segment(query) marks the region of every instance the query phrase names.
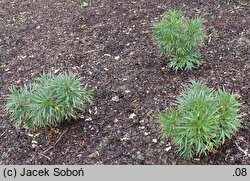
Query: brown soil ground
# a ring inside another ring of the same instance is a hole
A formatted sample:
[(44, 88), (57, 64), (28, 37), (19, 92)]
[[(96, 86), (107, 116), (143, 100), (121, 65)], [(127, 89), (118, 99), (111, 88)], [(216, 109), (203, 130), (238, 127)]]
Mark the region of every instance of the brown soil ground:
[[(1, 107), (0, 116), (0, 164), (250, 164), (250, 36), (250, 2), (246, 0), (148, 0), (97, 0), (89, 1), (90, 6), (84, 9), (80, 9), (81, 0), (10, 0), (0, 0), (0, 103)], [(170, 143), (171, 139), (159, 136), (159, 126), (155, 121), (155, 117), (159, 111), (163, 111), (173, 105), (176, 97), (182, 89), (191, 79), (207, 81), (207, 85), (216, 89), (224, 86), (226, 90), (240, 93), (240, 100), (244, 106), (241, 110), (244, 122), (243, 126), (234, 136), (218, 149), (216, 153), (211, 153), (190, 159), (184, 159), (177, 154), (175, 146)], [(90, 108), (77, 120), (67, 121), (57, 128), (28, 131), (23, 128), (14, 126), (4, 110), (8, 88), (12, 85), (23, 86), (44, 71), (57, 71), (67, 70), (77, 73), (84, 78), (82, 82), (94, 90), (94, 101)], [(152, 40), (152, 23), (160, 20), (163, 12), (170, 8), (181, 10), (185, 16), (199, 16), (203, 19), (207, 37), (201, 48), (203, 63), (199, 68), (189, 72), (175, 72), (167, 67), (168, 59), (160, 56)], [(115, 95), (119, 98), (114, 101)], [(133, 114), (133, 119), (129, 118)]]

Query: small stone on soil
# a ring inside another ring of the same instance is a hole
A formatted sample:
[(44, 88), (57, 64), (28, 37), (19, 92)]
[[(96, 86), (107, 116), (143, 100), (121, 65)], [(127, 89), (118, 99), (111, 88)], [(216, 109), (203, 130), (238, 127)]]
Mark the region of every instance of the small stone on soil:
[(32, 140), (33, 145), (34, 144), (38, 144), (39, 143), (35, 140)]
[(170, 149), (171, 150), (172, 147), (170, 146), (166, 148), (165, 150), (167, 153)]
[(35, 135), (28, 133), (27, 135), (31, 137), (33, 137)]
[(125, 90), (125, 93), (130, 93), (132, 91), (128, 90)]
[(157, 143), (157, 139), (152, 139), (153, 144), (154, 143)]
[(137, 114), (132, 113), (129, 117), (129, 119), (133, 119), (136, 115)]
[(82, 157), (82, 154), (80, 154), (76, 156), (79, 158)]
[(85, 121), (92, 121), (92, 118), (91, 117), (87, 117), (89, 118), (85, 119)]
[(98, 151), (95, 151), (95, 152), (87, 156), (90, 158), (95, 158), (99, 156), (100, 155)]
[(115, 60), (119, 60), (120, 58), (120, 56), (115, 56), (114, 58)]
[(112, 101), (116, 102), (120, 101), (120, 100), (118, 96), (114, 96), (113, 98), (112, 96)]
[(110, 54), (104, 54), (104, 56), (112, 57), (111, 56)]

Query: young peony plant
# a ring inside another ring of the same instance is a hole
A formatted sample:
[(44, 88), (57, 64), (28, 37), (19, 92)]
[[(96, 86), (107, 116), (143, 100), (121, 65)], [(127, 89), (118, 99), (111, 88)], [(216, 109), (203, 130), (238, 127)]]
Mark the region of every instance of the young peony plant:
[(44, 74), (37, 78), (36, 78), (34, 82), (28, 86), (24, 86), (19, 92), (15, 87), (10, 88), (10, 92), (6, 106), (7, 111), (11, 114), (11, 119), (14, 123), (19, 124), (23, 123), (27, 128), (32, 129), (38, 127), (50, 126), (55, 125), (61, 122), (66, 119), (70, 119), (71, 117), (75, 117), (78, 111), (83, 111), (90, 102), (91, 104), (92, 96), (92, 91), (89, 90), (80, 83), (81, 79), (74, 74), (70, 73), (66, 73), (58, 75), (47, 73), (49, 74)]
[(177, 108), (171, 108), (169, 111), (159, 114), (158, 120), (161, 125), (162, 134), (166, 136), (170, 136), (177, 147), (180, 154), (186, 157), (191, 157), (195, 155), (199, 155), (208, 151), (214, 151), (220, 144), (224, 143), (225, 139), (231, 137), (234, 132), (238, 130), (241, 125), (239, 110), (241, 104), (237, 100), (237, 94), (231, 94), (223, 90), (216, 91), (210, 88), (206, 87), (204, 83), (202, 82), (191, 81), (190, 87), (183, 90), (180, 96), (176, 99)]
[(170, 10), (164, 13), (163, 19), (159, 22), (153, 25), (153, 39), (158, 47), (161, 54), (170, 56), (170, 67), (176, 70), (191, 70), (196, 66), (201, 64), (201, 55), (197, 50), (197, 46), (201, 43), (205, 36), (202, 26), (201, 19), (197, 18), (189, 19), (181, 15), (179, 11), (174, 10)]

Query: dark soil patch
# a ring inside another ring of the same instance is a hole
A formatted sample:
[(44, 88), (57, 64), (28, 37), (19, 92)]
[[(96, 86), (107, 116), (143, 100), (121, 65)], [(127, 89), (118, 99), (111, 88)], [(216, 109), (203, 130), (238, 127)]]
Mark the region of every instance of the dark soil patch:
[[(141, 0), (128, 0), (124, 1), (102, 0), (90, 1), (90, 6), (85, 9), (79, 9), (80, 0), (13, 1), (1, 0), (0, 5), (0, 104), (5, 105), (8, 88), (12, 85), (21, 86), (44, 71), (70, 70), (84, 76), (83, 83), (94, 90), (95, 94), (93, 105), (77, 119), (66, 122), (58, 128), (37, 130), (32, 132), (13, 126), (2, 106), (0, 114), (0, 164), (7, 164), (250, 164), (250, 58), (250, 4), (248, 0), (226, 0), (222, 1), (208, 0), (157, 0), (153, 1)], [(168, 138), (162, 138), (159, 134), (159, 127), (155, 120), (157, 113), (170, 107), (181, 90), (191, 79), (206, 80), (209, 87), (224, 88), (229, 91), (239, 92), (241, 101), (244, 105), (242, 111), (244, 123), (239, 132), (218, 149), (217, 153), (205, 155), (191, 159), (183, 159), (175, 152), (175, 148)], [(201, 49), (204, 62), (199, 68), (190, 72), (175, 72), (165, 66), (167, 60), (160, 56), (152, 41), (152, 22), (158, 21), (165, 10), (175, 8), (182, 11), (187, 16), (201, 16), (208, 36)]]

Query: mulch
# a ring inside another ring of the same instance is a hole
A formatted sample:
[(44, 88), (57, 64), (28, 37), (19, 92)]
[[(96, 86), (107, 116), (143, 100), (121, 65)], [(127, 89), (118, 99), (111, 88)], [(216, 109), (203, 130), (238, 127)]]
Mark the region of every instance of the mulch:
[[(66, 0), (56, 1), (52, 0), (38, 1), (30, 0), (18, 1), (0, 0), (0, 106), (0, 164), (150, 164), (250, 164), (250, 32), (250, 2), (246, 0), (156, 0), (152, 1), (146, 0), (97, 0), (89, 1), (89, 7), (82, 9), (80, 6), (81, 0)], [(188, 159), (182, 158), (176, 151), (176, 147), (171, 143), (171, 139), (160, 135), (159, 125), (156, 121), (157, 112), (163, 111), (174, 105), (175, 99), (183, 88), (192, 79), (206, 81), (208, 86), (217, 89), (224, 87), (227, 91), (238, 92), (243, 105), (241, 112), (244, 122), (242, 128), (214, 152)], [(20, 87), (29, 82), (44, 71), (62, 72), (64, 69), (79, 74), (83, 79), (82, 83), (94, 90), (94, 97), (93, 104), (75, 120), (68, 120), (58, 127), (29, 131), (12, 123), (4, 109), (9, 87), (13, 85)], [(152, 23), (159, 21), (165, 11), (170, 8), (174, 8), (182, 11), (184, 15), (189, 17), (198, 16), (202, 18), (207, 37), (200, 49), (202, 54), (203, 64), (199, 67), (189, 72), (180, 71), (176, 72), (167, 67), (168, 59), (160, 55), (152, 40)]]

